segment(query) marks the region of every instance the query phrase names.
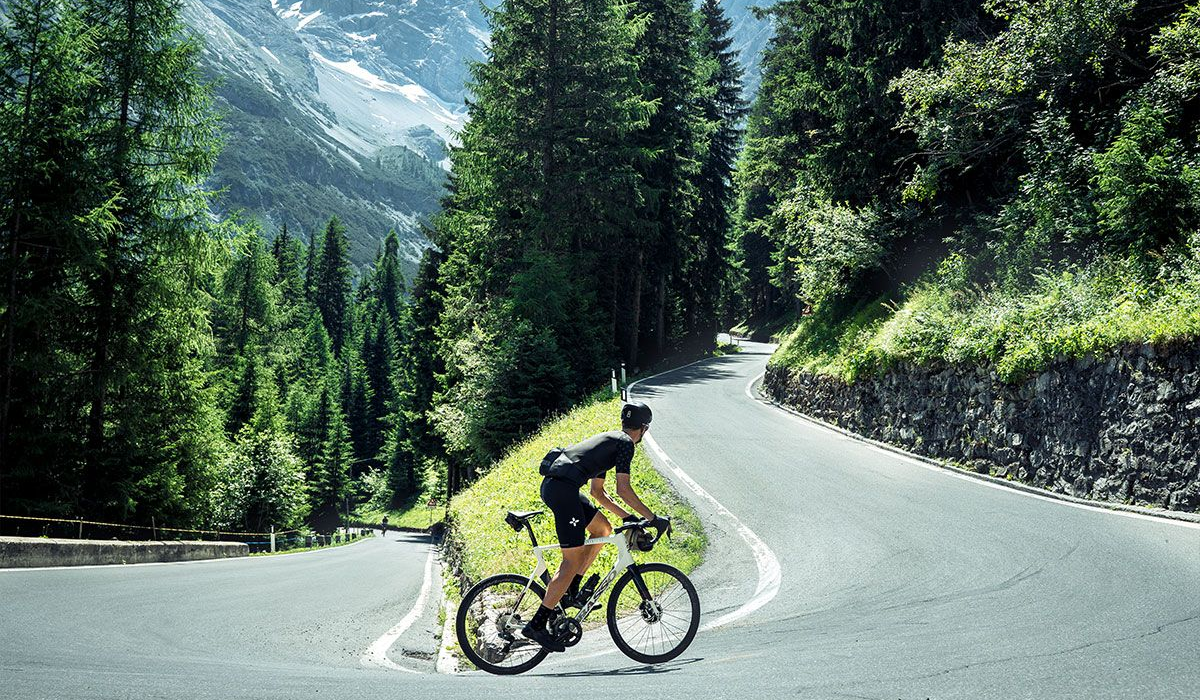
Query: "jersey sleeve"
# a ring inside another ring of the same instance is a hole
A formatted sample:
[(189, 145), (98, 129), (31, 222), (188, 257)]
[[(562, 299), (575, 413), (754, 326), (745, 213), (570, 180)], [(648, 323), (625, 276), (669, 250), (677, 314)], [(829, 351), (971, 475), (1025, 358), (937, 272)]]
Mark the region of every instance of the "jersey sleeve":
[(629, 438), (621, 440), (616, 451), (614, 462), (615, 473), (619, 473), (629, 474), (631, 470), (631, 464), (634, 453), (634, 443)]

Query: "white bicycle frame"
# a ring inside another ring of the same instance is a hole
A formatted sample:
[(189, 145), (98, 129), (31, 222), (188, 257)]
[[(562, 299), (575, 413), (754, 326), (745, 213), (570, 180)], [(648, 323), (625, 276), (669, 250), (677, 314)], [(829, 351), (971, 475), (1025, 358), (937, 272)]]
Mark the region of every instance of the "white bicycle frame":
[[(575, 617), (581, 619), (591, 612), (601, 595), (619, 574), (635, 564), (629, 549), (629, 539), (634, 530), (628, 530), (621, 533), (586, 540), (583, 545), (606, 544), (614, 544), (617, 548), (617, 559), (612, 568), (595, 588), (591, 597)], [(561, 549), (561, 544), (555, 544), (534, 546), (533, 551), (538, 564), (530, 576), (524, 592), (518, 602), (529, 592), (533, 582), (549, 571), (544, 556), (545, 551)]]

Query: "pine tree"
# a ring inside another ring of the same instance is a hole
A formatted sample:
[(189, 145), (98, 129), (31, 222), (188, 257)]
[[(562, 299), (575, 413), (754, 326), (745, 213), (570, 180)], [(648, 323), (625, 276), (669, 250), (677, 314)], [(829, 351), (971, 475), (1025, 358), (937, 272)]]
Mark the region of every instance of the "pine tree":
[(338, 217), (334, 216), (327, 222), (319, 256), (317, 260), (312, 299), (321, 316), (335, 353), (340, 353), (349, 335), (351, 322), (350, 296), (351, 292), (351, 275), (348, 249), (349, 243), (345, 228)]
[[(153, 513), (179, 521), (200, 516), (221, 429), (206, 382), (206, 311), (200, 290), (204, 266), (212, 251), (206, 196), (201, 187), (212, 168), (218, 143), (215, 114), (197, 68), (199, 49), (180, 23), (178, 3), (165, 0), (126, 2), (86, 0), (67, 8), (57, 3), (36, 3), (44, 32), (27, 45), (19, 35), (7, 46), (30, 49), (16, 83), (26, 87), (21, 112), (44, 121), (40, 134), (55, 132), (38, 162), (26, 162), (28, 176), (54, 178), (46, 194), (70, 200), (54, 235), (37, 229), (27, 176), (17, 180), (7, 250), (16, 258), (29, 254), (28, 244), (48, 234), (58, 251), (49, 288), (71, 296), (76, 302), (40, 309), (39, 323), (49, 327), (72, 325), (71, 338), (29, 351), (69, 363), (68, 379), (23, 411), (36, 415), (47, 401), (74, 415), (80, 429), (53, 452), (79, 502), (74, 512), (99, 517), (148, 519)], [(22, 155), (35, 156), (41, 139), (37, 132), (25, 130), (17, 134)], [(71, 94), (51, 94), (62, 85), (54, 75), (72, 83)], [(48, 70), (42, 58), (57, 63), (75, 76)], [(21, 451), (36, 463), (46, 463), (41, 450)], [(9, 274), (10, 294), (25, 282)], [(35, 307), (22, 304), (14, 310), (23, 316)], [(47, 296), (36, 292), (30, 299), (44, 302)], [(5, 416), (9, 438), (15, 425)], [(4, 461), (14, 454), (6, 444)], [(23, 364), (14, 356), (13, 371)]]
[(304, 275), (304, 297), (311, 303), (315, 303), (315, 291), (317, 282), (318, 270), (318, 260), (321, 252), (320, 241), (314, 234), (311, 233), (306, 248), (306, 253)]
[(95, 34), (75, 7), (59, 0), (19, 0), (9, 3), (0, 44), (0, 281), (3, 285), (0, 322), (0, 512), (42, 514), (69, 511), (79, 498), (83, 445), (79, 437), (79, 418), (87, 386), (82, 364), (87, 359), (77, 350), (88, 342), (77, 320), (86, 316), (90, 299), (75, 293), (81, 272), (99, 262), (87, 243), (93, 229), (82, 225), (105, 198), (95, 183), (101, 178), (100, 167), (86, 142), (95, 125), (86, 120), (99, 70), (93, 59)]
[(436, 328), (442, 307), (443, 289), (437, 274), (445, 254), (437, 249), (426, 249), (413, 282), (411, 301), (403, 318), (397, 384), (399, 391), (387, 445), (388, 484), (396, 504), (419, 486), (418, 469), (422, 459), (438, 464), (444, 464), (444, 448), (435, 431), (430, 418), (434, 395), (438, 385), (438, 376), (444, 373), (441, 356), (437, 351)]
[(399, 240), (394, 230), (385, 238), (383, 251), (375, 266), (373, 284), (378, 303), (386, 313), (394, 330), (398, 326), (403, 305), (404, 281), (399, 259)]
[(278, 431), (282, 429), (278, 408), (278, 389), (275, 384), (274, 376), (269, 367), (265, 366), (255, 349), (238, 358), (239, 368), (236, 364), (229, 371), (238, 373), (238, 379), (232, 388), (229, 406), (226, 412), (225, 429), (230, 436), (236, 436), (244, 427), (249, 426), (252, 432)]
[(642, 337), (638, 348), (627, 338), (624, 346), (628, 363), (636, 364), (640, 356), (656, 360), (666, 352), (671, 322), (669, 296), (683, 253), (681, 232), (685, 232), (695, 204), (694, 177), (701, 119), (696, 98), (699, 91), (696, 72), (697, 58), (692, 9), (686, 0), (638, 0), (634, 10), (649, 15), (649, 23), (638, 43), (639, 73), (646, 99), (657, 106), (647, 125), (633, 135), (633, 141), (648, 157), (639, 163), (643, 200), (638, 216), (635, 248), (640, 262), (631, 286), (638, 297), (631, 315)]
[(699, 110), (703, 118), (699, 168), (695, 175), (696, 207), (689, 221), (689, 249), (685, 253), (684, 268), (678, 279), (679, 296), (677, 302), (683, 310), (684, 332), (691, 346), (711, 344), (717, 331), (718, 308), (727, 298), (731, 275), (728, 252), (731, 236), (732, 176), (741, 134), (740, 124), (747, 111), (742, 95), (741, 68), (735, 51), (731, 50), (730, 23), (717, 0), (704, 0), (697, 12), (697, 23), (699, 83), (704, 86), (699, 95)]
[(638, 197), (633, 161), (637, 157), (627, 135), (644, 124), (649, 107), (640, 91), (633, 48), (643, 23), (608, 0), (537, 0), (505, 3), (489, 15), (493, 25), (489, 61), (472, 67), (471, 119), (452, 154), (451, 190), (434, 237), (447, 256), (438, 275), (447, 283), (437, 328), (439, 351), (447, 368), (438, 400), (438, 429), (467, 473), (494, 456), (493, 449), (519, 433), (495, 434), (487, 408), (511, 380), (521, 385), (519, 376), (497, 381), (494, 375), (524, 366), (520, 356), (501, 351), (502, 336), (526, 323), (549, 332), (538, 336), (538, 353), (555, 366), (547, 369), (559, 385), (538, 384), (538, 393), (527, 397), (536, 414), (554, 410), (600, 377), (604, 360), (611, 355), (607, 334), (613, 323), (600, 306), (618, 298), (614, 273), (622, 263), (621, 245)]
[(275, 262), (275, 276), (273, 281), (285, 318), (290, 321), (295, 316), (294, 311), (303, 304), (305, 297), (305, 277), (302, 265), (306, 252), (302, 243), (297, 239), (290, 236), (286, 222), (272, 242), (272, 256)]
[(373, 328), (365, 328), (362, 345), (360, 384), (355, 394), (356, 403), (361, 402), (361, 421), (355, 439), (355, 458), (371, 468), (382, 467), (381, 459), (393, 414), (397, 410), (396, 367), (396, 353), (392, 322), (386, 313), (378, 312)]
[(272, 335), (277, 323), (277, 295), (272, 283), (277, 274), (273, 258), (267, 251), (265, 244), (256, 228), (251, 226), (236, 241), (240, 250), (225, 273), (222, 285), (222, 304), (217, 315), (218, 334), (223, 336), (228, 348), (225, 354), (232, 357), (244, 355), (249, 346), (259, 346)]
[(338, 397), (339, 391), (336, 375), (322, 380), (318, 393), (307, 398), (297, 433), (299, 455), (305, 464), (311, 514), (320, 529), (331, 530), (338, 521), (338, 514), (342, 509), (347, 491), (352, 453), (347, 425)]

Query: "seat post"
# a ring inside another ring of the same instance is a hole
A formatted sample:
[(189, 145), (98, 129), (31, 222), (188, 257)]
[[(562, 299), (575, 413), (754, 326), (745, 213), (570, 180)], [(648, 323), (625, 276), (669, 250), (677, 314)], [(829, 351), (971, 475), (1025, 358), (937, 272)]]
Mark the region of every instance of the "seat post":
[(531, 522), (527, 521), (526, 520), (525, 524), (532, 542), (532, 547), (537, 547), (538, 545)]

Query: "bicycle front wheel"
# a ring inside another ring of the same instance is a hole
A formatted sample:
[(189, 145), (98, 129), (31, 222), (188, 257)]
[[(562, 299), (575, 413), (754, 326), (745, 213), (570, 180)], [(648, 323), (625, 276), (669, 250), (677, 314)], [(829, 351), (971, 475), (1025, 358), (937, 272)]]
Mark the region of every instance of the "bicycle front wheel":
[(538, 583), (516, 574), (499, 574), (484, 579), (467, 591), (459, 607), (456, 618), (456, 632), (459, 645), (466, 657), (480, 669), (495, 674), (505, 675), (518, 674), (533, 668), (547, 656), (548, 650), (521, 635), (521, 629), (533, 616), (541, 604), (545, 591)]
[(649, 664), (666, 662), (678, 656), (690, 645), (698, 628), (700, 613), (699, 598), (693, 585), (683, 572), (659, 562), (629, 568), (616, 583), (610, 596), (607, 609), (607, 623), (614, 642), (623, 653), (637, 661)]

